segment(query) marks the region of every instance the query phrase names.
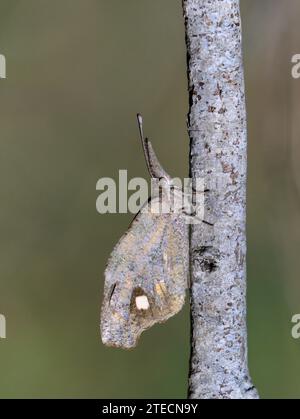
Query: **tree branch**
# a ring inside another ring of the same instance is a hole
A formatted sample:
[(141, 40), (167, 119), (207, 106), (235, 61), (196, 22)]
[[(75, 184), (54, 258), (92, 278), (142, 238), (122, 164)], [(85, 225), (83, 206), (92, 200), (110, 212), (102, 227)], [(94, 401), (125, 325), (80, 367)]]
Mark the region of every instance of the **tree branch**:
[(205, 220), (212, 224), (193, 225), (191, 236), (191, 291), (192, 347), (189, 386), (189, 398), (256, 399), (258, 395), (249, 377), (247, 361), (246, 295), (246, 185), (247, 153), (246, 118), (241, 42), (241, 26), (238, 0), (183, 0), (188, 60), (188, 72), (190, 103), (188, 122), (191, 148), (190, 153), (191, 177), (204, 179), (205, 186), (210, 192), (205, 195)]

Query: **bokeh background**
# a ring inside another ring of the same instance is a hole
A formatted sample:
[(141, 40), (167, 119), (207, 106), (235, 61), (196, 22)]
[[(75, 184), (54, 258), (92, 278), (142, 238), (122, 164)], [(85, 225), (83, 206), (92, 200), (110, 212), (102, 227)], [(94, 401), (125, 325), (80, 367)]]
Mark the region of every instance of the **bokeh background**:
[[(147, 175), (138, 137), (135, 116), (137, 111), (144, 113), (147, 134), (151, 137), (160, 158), (170, 173), (183, 177), (188, 173), (188, 140), (186, 130), (186, 115), (188, 107), (184, 31), (180, 0), (0, 0), (0, 51), (7, 59), (7, 80), (0, 80), (0, 256), (0, 310), (7, 318), (7, 340), (0, 340), (0, 397), (169, 398), (186, 398), (189, 351), (189, 307), (165, 324), (156, 326), (143, 335), (137, 349), (127, 352), (103, 347), (99, 334), (99, 313), (102, 296), (104, 267), (111, 250), (132, 219), (132, 215), (99, 215), (96, 211), (96, 182), (101, 177), (118, 178), (119, 169), (128, 169), (129, 178)], [(300, 241), (300, 123), (299, 119), (300, 81), (291, 78), (291, 56), (300, 52), (299, 24), (300, 4), (298, 0), (241, 0), (249, 130), (248, 244), (248, 309), (250, 370), (261, 396), (267, 398), (300, 398), (300, 342), (291, 338), (291, 316), (300, 312), (299, 251)]]

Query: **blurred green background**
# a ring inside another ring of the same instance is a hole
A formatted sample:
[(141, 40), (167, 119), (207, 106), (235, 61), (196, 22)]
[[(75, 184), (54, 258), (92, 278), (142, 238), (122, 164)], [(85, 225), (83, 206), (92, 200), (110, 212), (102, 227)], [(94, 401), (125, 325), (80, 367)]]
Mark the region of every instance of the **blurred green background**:
[[(0, 313), (6, 314), (8, 339), (0, 341), (0, 397), (186, 398), (189, 349), (189, 307), (165, 324), (156, 326), (143, 335), (136, 350), (128, 352), (103, 347), (99, 334), (99, 314), (102, 297), (104, 267), (111, 250), (130, 222), (132, 215), (98, 215), (95, 206), (98, 194), (94, 186), (100, 177), (118, 178), (118, 169), (128, 169), (128, 177), (147, 176), (134, 116), (138, 111), (144, 114), (146, 132), (151, 137), (160, 158), (170, 173), (183, 177), (188, 173), (188, 140), (186, 130), (186, 115), (188, 107), (184, 31), (180, 0), (0, 0), (0, 51), (7, 59), (7, 80), (0, 80), (0, 177), (1, 204), (0, 217)], [(291, 79), (291, 56), (300, 52), (299, 23), (300, 3), (296, 0), (241, 0), (242, 9), (249, 132), (248, 244), (248, 306), (250, 370), (262, 398), (300, 398), (300, 342), (291, 338), (291, 316), (300, 312), (299, 252), (300, 234), (299, 110), (300, 80)]]

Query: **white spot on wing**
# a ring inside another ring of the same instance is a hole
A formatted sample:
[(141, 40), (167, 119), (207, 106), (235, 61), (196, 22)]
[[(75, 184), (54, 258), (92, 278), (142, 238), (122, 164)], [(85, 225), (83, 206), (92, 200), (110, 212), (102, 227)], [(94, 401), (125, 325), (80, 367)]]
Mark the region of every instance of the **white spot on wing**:
[(136, 299), (136, 306), (138, 310), (148, 310), (150, 306), (147, 296), (143, 295), (144, 296), (137, 296)]

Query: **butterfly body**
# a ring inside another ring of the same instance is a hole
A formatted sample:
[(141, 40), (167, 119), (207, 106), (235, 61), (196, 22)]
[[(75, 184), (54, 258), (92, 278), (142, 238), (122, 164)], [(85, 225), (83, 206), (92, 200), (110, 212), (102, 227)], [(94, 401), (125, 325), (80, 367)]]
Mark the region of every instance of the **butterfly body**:
[[(181, 198), (181, 192), (177, 190), (175, 194), (170, 195), (167, 187), (170, 181), (169, 177), (163, 170), (164, 181), (162, 190), (151, 198), (135, 218), (127, 231), (113, 250), (105, 272), (104, 300), (102, 308), (101, 325), (101, 334), (103, 343), (107, 345), (129, 349), (135, 346), (142, 332), (156, 323), (162, 323), (180, 311), (184, 303), (189, 269), (189, 226), (183, 213), (172, 211), (171, 196), (175, 197), (175, 201)], [(153, 164), (151, 157), (148, 166), (153, 178), (157, 173), (151, 173), (151, 166), (156, 171), (159, 166), (158, 160)], [(154, 154), (152, 147), (150, 152)], [(164, 212), (164, 208), (169, 210)]]

